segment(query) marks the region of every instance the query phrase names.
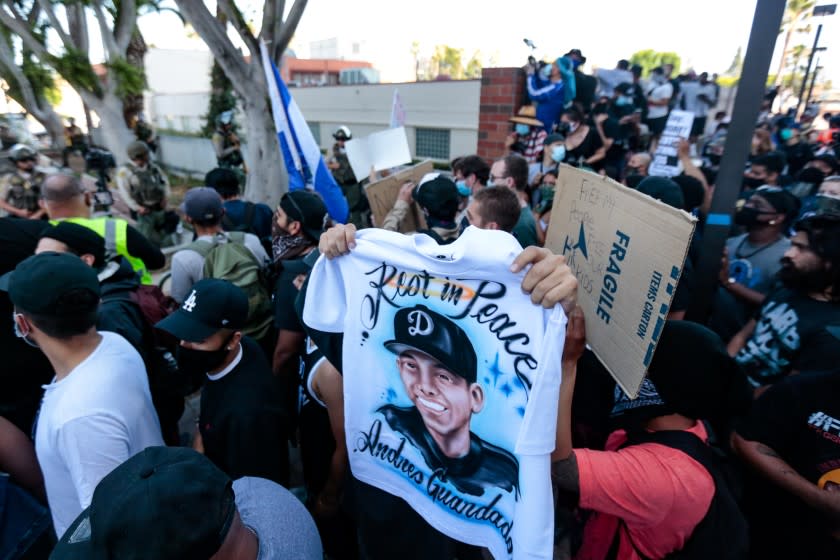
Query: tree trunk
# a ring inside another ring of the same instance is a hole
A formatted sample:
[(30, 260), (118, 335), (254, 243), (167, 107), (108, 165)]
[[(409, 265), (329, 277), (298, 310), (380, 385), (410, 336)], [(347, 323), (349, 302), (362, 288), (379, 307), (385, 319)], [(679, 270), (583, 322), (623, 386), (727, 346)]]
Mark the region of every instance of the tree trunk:
[(51, 146), (55, 149), (61, 149), (65, 147), (64, 127), (61, 119), (57, 113), (50, 106), (41, 117), (36, 116), (36, 118), (45, 128), (52, 139)]
[(244, 155), (248, 170), (245, 198), (252, 201), (267, 203), (272, 209), (278, 205), (281, 197), (288, 189), (288, 177), (283, 163), (275, 130), (269, 107), (265, 96), (253, 95), (254, 99), (243, 99), (243, 106), (248, 126), (246, 135), (247, 151)]
[(789, 29), (785, 33), (785, 37), (783, 47), (775, 81), (775, 86), (779, 87), (782, 83), (782, 77), (786, 63), (786, 58), (788, 51), (789, 43), (793, 33), (793, 28), (795, 21), (790, 24)]
[(97, 140), (103, 147), (112, 152), (118, 165), (124, 164), (128, 162), (126, 151), (127, 146), (134, 138), (132, 131), (126, 126), (123, 114), (123, 103), (115, 94), (108, 94), (103, 98), (96, 97), (86, 92), (80, 92), (85, 103), (100, 119)]

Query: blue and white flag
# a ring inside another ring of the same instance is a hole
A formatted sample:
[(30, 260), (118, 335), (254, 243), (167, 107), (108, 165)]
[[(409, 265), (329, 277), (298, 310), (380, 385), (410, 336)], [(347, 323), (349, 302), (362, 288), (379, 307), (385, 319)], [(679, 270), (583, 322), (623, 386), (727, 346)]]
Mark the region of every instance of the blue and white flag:
[(335, 181), (323, 158), (319, 148), (298, 106), (291, 96), (276, 67), (269, 57), (265, 44), (260, 45), (264, 71), (268, 87), (268, 92), (279, 143), (289, 178), (289, 190), (294, 191), (310, 187), (320, 194), (324, 201), (330, 216), (334, 221), (345, 223), (349, 214), (348, 204), (340, 188)]

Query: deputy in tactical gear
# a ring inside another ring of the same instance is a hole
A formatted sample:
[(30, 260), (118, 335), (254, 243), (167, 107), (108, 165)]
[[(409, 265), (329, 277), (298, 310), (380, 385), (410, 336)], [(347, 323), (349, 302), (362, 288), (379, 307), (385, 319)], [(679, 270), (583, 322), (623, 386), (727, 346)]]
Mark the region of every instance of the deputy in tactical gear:
[(44, 210), (39, 207), (41, 185), (46, 177), (45, 173), (36, 167), (37, 153), (33, 148), (23, 144), (16, 144), (10, 150), (9, 156), (15, 167), (14, 171), (4, 176), (0, 186), (0, 209), (4, 210), (6, 214), (23, 218), (38, 219), (43, 218)]
[(221, 113), (216, 117), (216, 123), (217, 127), (211, 139), (216, 154), (218, 167), (236, 169), (244, 166), (244, 161), (241, 150), (241, 142), (234, 130), (233, 121), (233, 111), (228, 110)]
[(340, 126), (333, 135), (335, 142), (332, 149), (333, 155), (328, 161), (328, 166), (347, 200), (350, 212), (348, 221), (360, 229), (370, 226), (370, 208), (363, 187), (354, 174), (345, 150), (345, 142), (352, 139), (352, 134), (348, 126)]
[(173, 223), (166, 210), (167, 201), (171, 194), (168, 180), (164, 172), (155, 164), (150, 161), (150, 151), (144, 142), (134, 141), (128, 145), (127, 152), (130, 162), (120, 168), (116, 175), (116, 184), (121, 196), (132, 211), (132, 217), (137, 221), (137, 229), (155, 245), (164, 246), (171, 243), (171, 234), (178, 222)]
[(481, 497), (487, 488), (501, 488), (518, 494), (518, 461), (510, 452), (483, 440), (470, 431), (471, 416), (484, 408), (485, 398), (483, 389), (477, 382), (477, 356), (468, 335), (453, 321), (419, 304), (409, 308), (401, 308), (394, 316), (394, 338), (384, 343), (385, 348), (398, 356), (397, 366), (407, 394), (414, 406), (404, 407), (388, 404), (378, 409), (392, 429), (402, 434), (422, 455), (431, 470), (438, 471), (461, 492)]

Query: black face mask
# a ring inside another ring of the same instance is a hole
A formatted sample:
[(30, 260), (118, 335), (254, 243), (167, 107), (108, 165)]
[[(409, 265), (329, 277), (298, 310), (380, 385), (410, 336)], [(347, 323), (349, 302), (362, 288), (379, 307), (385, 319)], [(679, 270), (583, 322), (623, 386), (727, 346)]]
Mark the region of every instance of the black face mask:
[(766, 223), (758, 221), (759, 216), (767, 214), (775, 214), (775, 212), (763, 212), (751, 207), (743, 206), (735, 214), (734, 220), (737, 225), (748, 227), (748, 228), (755, 225), (766, 225)]
[(176, 360), (180, 371), (185, 374), (190, 375), (203, 375), (218, 368), (223, 362), (229, 351), (228, 346), (230, 338), (217, 350), (199, 350), (178, 346), (176, 352)]
[(748, 189), (757, 189), (765, 184), (765, 180), (752, 177), (744, 176), (743, 181), (743, 186)]

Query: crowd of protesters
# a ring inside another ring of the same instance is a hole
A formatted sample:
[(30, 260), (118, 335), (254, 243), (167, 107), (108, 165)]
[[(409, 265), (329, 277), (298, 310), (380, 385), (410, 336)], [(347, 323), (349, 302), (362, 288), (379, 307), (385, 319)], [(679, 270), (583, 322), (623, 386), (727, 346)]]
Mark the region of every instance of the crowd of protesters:
[[(313, 349), (316, 332), (303, 322), (305, 297), (328, 309), (332, 302), (307, 290), (307, 277), (319, 256), (335, 260), (352, 250), (357, 230), (372, 227), (404, 232), (414, 206), (424, 218), (418, 231), (442, 245), (453, 242), (469, 227), (507, 232), (523, 247), (513, 266), (527, 272), (521, 284), (535, 305), (564, 307), (569, 316), (562, 366), (555, 450), (551, 457), (556, 514), (555, 557), (588, 559), (697, 558), (838, 558), (840, 540), (840, 116), (825, 115), (828, 131), (816, 133), (813, 115), (773, 114), (767, 99), (756, 126), (710, 317), (702, 323), (683, 320), (692, 299), (703, 230), (729, 125), (726, 113), (713, 114), (721, 90), (707, 73), (676, 76), (667, 64), (643, 76), (641, 68), (621, 59), (614, 70), (587, 76), (582, 51), (574, 49), (550, 63), (527, 66), (529, 103), (512, 114), (504, 152), (489, 160), (470, 154), (451, 161), (451, 170), (406, 183), (382, 223), (374, 223), (363, 186), (350, 167), (343, 144), (353, 136), (348, 126), (339, 128), (327, 163), (350, 205), (350, 223), (333, 225), (321, 197), (309, 189), (285, 193), (276, 209), (241, 199), (242, 168), (221, 163), (175, 207), (166, 173), (154, 162), (154, 148), (139, 140), (125, 147), (131, 162), (118, 170), (113, 188), (129, 209), (125, 219), (96, 213), (97, 191), (73, 172), (42, 173), (34, 149), (17, 145), (10, 152), (16, 170), (4, 179), (0, 202), (0, 305), (13, 320), (0, 330), (4, 366), (0, 375), (0, 473), (0, 558), (128, 558), (479, 559), (488, 551), (452, 540), (429, 525), (408, 503), (355, 479), (347, 460), (342, 372), (334, 349)], [(563, 189), (561, 164), (591, 170), (700, 218), (656, 353), (638, 398), (629, 399), (586, 345), (586, 322), (576, 302), (577, 282), (563, 258), (545, 247), (556, 189)], [(692, 134), (679, 145), (680, 174), (669, 178), (652, 173), (652, 157), (671, 110), (693, 113)], [(160, 247), (174, 244), (176, 230), (192, 233), (168, 259)], [(168, 282), (153, 281), (168, 264)], [(218, 126), (230, 128), (230, 114)]]

